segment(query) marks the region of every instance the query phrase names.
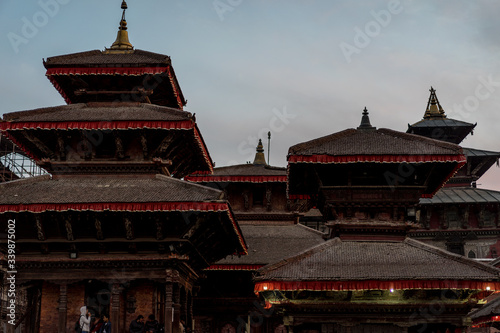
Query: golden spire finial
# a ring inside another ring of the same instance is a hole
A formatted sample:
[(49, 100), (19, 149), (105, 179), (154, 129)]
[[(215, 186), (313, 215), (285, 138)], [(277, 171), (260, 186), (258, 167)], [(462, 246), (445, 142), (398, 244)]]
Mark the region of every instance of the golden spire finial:
[(438, 117), (439, 118), (446, 118), (446, 116), (444, 111), (439, 102), (436, 94), (436, 90), (431, 86), (430, 91), (430, 95), (428, 103), (424, 117), (426, 119), (433, 117), (434, 118)]
[(120, 25), (116, 40), (112, 45), (110, 49), (106, 49), (107, 52), (119, 53), (125, 51), (130, 51), (134, 49), (128, 38), (127, 23), (125, 17), (125, 12), (128, 7), (126, 2), (127, 1), (123, 0), (121, 6), (123, 10), (122, 18), (120, 22)]
[(265, 158), (263, 146), (262, 141), (260, 138), (259, 141), (258, 145), (256, 149), (257, 152), (256, 153), (255, 158), (253, 162), (254, 165), (267, 165)]

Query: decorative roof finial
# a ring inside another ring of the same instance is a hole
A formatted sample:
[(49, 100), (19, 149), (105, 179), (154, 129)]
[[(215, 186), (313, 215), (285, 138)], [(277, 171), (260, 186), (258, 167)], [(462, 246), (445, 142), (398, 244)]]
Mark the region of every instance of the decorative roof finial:
[(363, 111), (362, 119), (359, 127), (356, 128), (359, 130), (375, 130), (376, 128), (372, 126), (370, 122), (369, 115), (367, 108), (365, 107)]
[(431, 86), (430, 90), (430, 95), (428, 103), (425, 114), (424, 115), (424, 119), (433, 118), (446, 118), (445, 112), (444, 111), (439, 102), (436, 94), (436, 90)]
[(120, 53), (124, 51), (129, 51), (133, 50), (133, 46), (130, 42), (128, 37), (127, 24), (125, 17), (125, 12), (128, 7), (126, 2), (127, 1), (123, 0), (121, 6), (122, 10), (123, 8), (122, 18), (120, 22), (120, 25), (116, 40), (109, 49), (106, 49), (106, 51), (116, 53)]
[(255, 158), (253, 162), (254, 165), (267, 165), (265, 158), (263, 145), (261, 139), (259, 139), (259, 141), (258, 145), (256, 149), (257, 152), (256, 153)]

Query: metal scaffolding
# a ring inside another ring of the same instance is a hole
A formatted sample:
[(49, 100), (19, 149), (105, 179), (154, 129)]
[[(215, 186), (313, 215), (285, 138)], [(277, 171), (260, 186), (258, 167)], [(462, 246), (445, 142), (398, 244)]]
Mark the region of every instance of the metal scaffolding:
[(4, 136), (0, 134), (0, 182), (4, 182), (24, 178), (43, 175), (48, 173), (40, 167), (13, 143)]

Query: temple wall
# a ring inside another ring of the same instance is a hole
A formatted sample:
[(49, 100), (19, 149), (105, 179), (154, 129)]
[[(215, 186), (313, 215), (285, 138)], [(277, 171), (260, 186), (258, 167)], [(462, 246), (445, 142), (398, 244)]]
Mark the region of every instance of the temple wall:
[(66, 324), (67, 332), (74, 332), (74, 325), (76, 321), (80, 315), (80, 308), (84, 305), (85, 299), (85, 289), (83, 283), (74, 284), (68, 285), (67, 290), (67, 319)]
[(42, 289), (41, 305), (40, 322), (40, 333), (54, 333), (58, 328), (58, 320), (59, 316), (58, 309), (58, 302), (59, 298), (60, 290), (58, 285), (49, 283), (47, 282), (43, 282)]
[(144, 282), (139, 285), (132, 285), (127, 291), (127, 297), (133, 296), (136, 300), (136, 308), (134, 313), (127, 312), (126, 315), (125, 327), (128, 332), (128, 327), (131, 321), (135, 319), (139, 315), (143, 315), (146, 319), (150, 314), (154, 313), (153, 300), (154, 290), (154, 286), (152, 282)]

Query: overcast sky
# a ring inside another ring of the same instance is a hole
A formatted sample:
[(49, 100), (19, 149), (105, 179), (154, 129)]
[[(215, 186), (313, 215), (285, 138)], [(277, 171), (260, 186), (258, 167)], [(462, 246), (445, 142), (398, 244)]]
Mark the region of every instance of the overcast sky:
[[(477, 124), (474, 134), (463, 141), (461, 146), (496, 151), (500, 151), (500, 75), (498, 63), (500, 56), (500, 3), (495, 0), (399, 0), (384, 1), (278, 0), (129, 0), (127, 14), (130, 41), (135, 48), (171, 56), (175, 72), (188, 103), (185, 109), (196, 114), (198, 124), (216, 166), (244, 163), (253, 159), (258, 138), (262, 137), (267, 151), (267, 132), (272, 131), (271, 165), (285, 166), (288, 146), (359, 125), (363, 108), (368, 108), (372, 125), (402, 131), (422, 118), (432, 84), (448, 117)], [(1, 113), (65, 104), (63, 100), (46, 78), (42, 58), (109, 47), (115, 39), (121, 15), (120, 0), (0, 0), (1, 42), (0, 83)], [(480, 187), (500, 190), (500, 168), (495, 166), (478, 182)]]

